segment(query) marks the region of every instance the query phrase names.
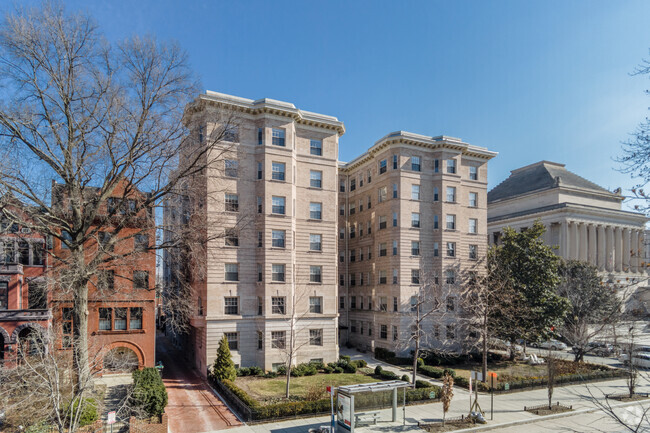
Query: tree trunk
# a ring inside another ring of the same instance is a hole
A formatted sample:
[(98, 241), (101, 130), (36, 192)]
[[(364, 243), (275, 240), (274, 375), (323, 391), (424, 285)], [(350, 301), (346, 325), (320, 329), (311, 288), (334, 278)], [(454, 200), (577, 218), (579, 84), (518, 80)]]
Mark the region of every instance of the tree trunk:
[[(88, 329), (88, 292), (87, 279), (80, 275), (74, 277), (72, 281), (73, 305), (74, 334), (73, 347), (73, 364), (76, 377), (76, 385), (79, 398), (83, 398), (85, 390), (90, 384), (90, 377)], [(84, 250), (80, 248), (73, 253), (73, 262), (76, 263), (75, 270), (85, 269)]]
[(487, 375), (488, 348), (487, 339), (488, 341), (488, 336), (487, 315), (483, 315), (483, 328), (482, 332), (483, 336), (482, 347), (482, 370), (483, 380), (486, 381)]
[(419, 351), (419, 335), (415, 340), (415, 347), (414, 352), (413, 367), (412, 388), (415, 389), (416, 387), (417, 361), (418, 361)]

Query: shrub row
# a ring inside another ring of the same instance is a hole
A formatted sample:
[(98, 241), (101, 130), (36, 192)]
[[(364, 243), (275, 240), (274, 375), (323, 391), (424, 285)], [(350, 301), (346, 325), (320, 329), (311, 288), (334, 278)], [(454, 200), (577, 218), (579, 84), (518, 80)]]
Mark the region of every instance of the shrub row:
[(377, 347), (374, 351), (374, 357), (379, 360), (380, 360), (396, 365), (412, 365), (413, 361), (413, 358), (405, 357), (400, 357), (396, 356), (395, 352), (393, 352), (383, 348)]
[(418, 368), (418, 372), (429, 377), (438, 379), (443, 378), (446, 373), (455, 378), (456, 374), (455, 370), (448, 368), (444, 369), (425, 365)]

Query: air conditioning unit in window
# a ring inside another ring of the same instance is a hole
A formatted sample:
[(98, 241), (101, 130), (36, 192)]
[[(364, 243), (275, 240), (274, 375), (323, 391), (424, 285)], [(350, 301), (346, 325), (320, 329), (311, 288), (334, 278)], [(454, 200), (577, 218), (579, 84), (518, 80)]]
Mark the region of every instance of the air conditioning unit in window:
[(21, 231), (22, 234), (29, 234), (31, 233), (31, 229), (29, 228), (22, 228)]

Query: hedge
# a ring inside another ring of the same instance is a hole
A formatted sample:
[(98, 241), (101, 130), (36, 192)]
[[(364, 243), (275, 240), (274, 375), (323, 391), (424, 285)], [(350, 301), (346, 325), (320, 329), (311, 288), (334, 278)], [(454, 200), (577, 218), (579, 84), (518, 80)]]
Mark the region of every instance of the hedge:
[(446, 373), (455, 378), (456, 374), (455, 370), (448, 368), (443, 369), (426, 365), (418, 368), (418, 373), (437, 379), (443, 378)]
[(413, 358), (407, 357), (400, 357), (396, 356), (395, 352), (393, 352), (383, 348), (377, 347), (374, 351), (374, 357), (379, 360), (382, 360), (391, 364), (398, 365), (412, 365), (413, 362)]

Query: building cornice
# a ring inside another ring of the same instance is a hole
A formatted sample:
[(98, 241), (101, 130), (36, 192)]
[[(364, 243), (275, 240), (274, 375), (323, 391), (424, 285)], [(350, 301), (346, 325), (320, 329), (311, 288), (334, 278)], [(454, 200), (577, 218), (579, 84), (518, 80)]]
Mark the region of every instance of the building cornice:
[(487, 160), (497, 156), (497, 152), (489, 151), (487, 148), (471, 145), (462, 141), (461, 139), (447, 136), (439, 136), (431, 137), (404, 131), (398, 131), (387, 134), (379, 140), (367, 151), (351, 161), (347, 163), (340, 163), (339, 165), (341, 172), (347, 172), (356, 168), (371, 159), (378, 153), (385, 149), (395, 145), (406, 145), (424, 148), (434, 150), (449, 150), (458, 152), (465, 155)]
[(294, 105), (290, 103), (267, 98), (255, 100), (225, 94), (211, 91), (207, 91), (199, 96), (199, 100), (208, 103), (220, 104), (252, 115), (269, 114), (290, 118), (297, 123), (304, 125), (336, 131), (339, 136), (343, 135), (345, 132), (344, 124), (335, 117), (298, 109)]

